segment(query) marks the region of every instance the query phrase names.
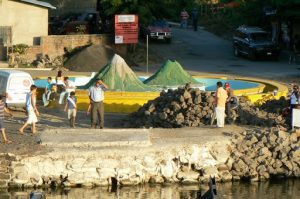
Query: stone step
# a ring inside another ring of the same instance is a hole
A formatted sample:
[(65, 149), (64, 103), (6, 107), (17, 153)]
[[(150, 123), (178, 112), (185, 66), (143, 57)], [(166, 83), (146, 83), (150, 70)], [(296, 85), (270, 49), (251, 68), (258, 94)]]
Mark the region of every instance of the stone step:
[(4, 180), (0, 180), (0, 188), (4, 188), (8, 187), (8, 181)]
[(12, 199), (12, 196), (8, 193), (0, 193), (0, 198), (3, 199)]
[(0, 172), (0, 180), (10, 180), (11, 178), (11, 174), (8, 173)]
[(121, 146), (138, 146), (142, 147), (151, 145), (149, 129), (48, 129), (42, 133), (40, 138), (43, 145), (55, 147), (98, 147)]
[(10, 166), (11, 162), (12, 161), (6, 160), (1, 160), (0, 163), (1, 167), (5, 167)]
[(0, 173), (6, 173), (8, 170), (6, 166), (4, 167), (1, 166), (0, 169)]

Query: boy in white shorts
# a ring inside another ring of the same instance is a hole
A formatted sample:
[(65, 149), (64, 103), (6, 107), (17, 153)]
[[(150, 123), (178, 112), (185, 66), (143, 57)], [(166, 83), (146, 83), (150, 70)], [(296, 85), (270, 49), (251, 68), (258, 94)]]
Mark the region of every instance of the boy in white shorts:
[(77, 99), (75, 95), (75, 93), (73, 90), (70, 94), (70, 95), (67, 99), (67, 100), (64, 111), (68, 113), (68, 118), (70, 122), (70, 127), (76, 128), (75, 127), (75, 121), (77, 110)]
[(37, 116), (39, 116), (39, 112), (36, 106), (36, 92), (37, 88), (35, 85), (31, 85), (29, 94), (28, 92), (26, 96), (26, 108), (28, 116), (28, 118), (26, 122), (19, 130), (19, 131), (22, 135), (24, 133), (24, 129), (30, 124), (32, 124), (32, 132), (34, 135), (37, 131), (36, 130), (36, 125), (35, 125), (38, 120), (37, 121)]

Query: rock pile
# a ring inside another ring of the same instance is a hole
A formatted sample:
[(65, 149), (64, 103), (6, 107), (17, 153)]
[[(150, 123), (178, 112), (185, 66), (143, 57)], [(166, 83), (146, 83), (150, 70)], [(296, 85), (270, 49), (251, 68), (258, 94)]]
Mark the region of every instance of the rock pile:
[(279, 175), (287, 177), (300, 177), (300, 133), (289, 133), (282, 131), (272, 129), (270, 130), (250, 130), (240, 135), (236, 136), (233, 140), (233, 146), (231, 153), (231, 157), (226, 163), (234, 179), (238, 179), (243, 177), (256, 181), (269, 179), (271, 175), (277, 176)]
[(283, 106), (284, 107), (289, 107), (290, 105), (289, 101), (286, 98), (282, 97), (278, 100), (275, 99), (267, 101), (263, 104), (262, 104), (260, 108), (265, 111), (270, 113), (283, 114), (284, 110)]
[[(190, 127), (194, 127), (205, 124), (209, 124), (211, 119), (214, 108), (214, 97), (211, 92), (206, 92), (193, 88), (188, 84), (183, 88), (179, 88), (176, 90), (169, 89), (167, 92), (163, 91), (158, 98), (150, 101), (129, 117), (129, 127), (158, 127), (169, 128)], [(286, 126), (285, 118), (278, 114), (274, 113), (269, 113), (258, 108), (252, 105), (246, 99), (242, 98), (240, 100), (240, 107), (232, 112), (233, 117), (238, 124), (263, 126), (267, 127), (278, 126)]]
[(154, 127), (175, 128), (187, 126), (192, 126), (194, 127), (204, 123), (209, 123), (213, 109), (214, 98), (210, 92), (204, 92), (197, 89), (191, 88), (188, 83), (184, 88), (179, 88), (176, 90), (172, 90), (170, 89), (166, 92), (162, 91), (159, 97), (155, 99), (150, 101), (142, 107), (136, 112), (131, 115), (131, 126), (138, 127), (144, 126), (147, 127)]
[(32, 63), (33, 65), (34, 66), (38, 68), (54, 68), (59, 67), (63, 65), (63, 56), (60, 56), (52, 57), (48, 55), (43, 56), (43, 55), (39, 56), (38, 56), (36, 60)]
[[(280, 126), (285, 127), (287, 126), (287, 122), (285, 117), (278, 113), (267, 111), (270, 109), (277, 106), (275, 102), (269, 103), (268, 102), (268, 106), (264, 106), (264, 110), (262, 107), (258, 107), (254, 106), (248, 101), (244, 98), (240, 98), (240, 107), (237, 111), (238, 118), (237, 123), (244, 125), (251, 125), (267, 127)], [(282, 109), (286, 106), (283, 106)]]

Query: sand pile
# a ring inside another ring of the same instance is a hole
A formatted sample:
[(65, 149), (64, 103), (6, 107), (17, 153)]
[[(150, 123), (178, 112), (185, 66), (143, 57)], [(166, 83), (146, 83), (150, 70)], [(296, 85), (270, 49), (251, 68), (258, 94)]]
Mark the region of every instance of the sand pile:
[(98, 71), (101, 69), (111, 60), (115, 53), (113, 49), (107, 46), (101, 45), (92, 45), (86, 48), (85, 48), (71, 57), (64, 63), (64, 67), (67, 68), (72, 71), (83, 72), (93, 72)]
[(168, 60), (163, 64), (157, 72), (146, 80), (143, 82), (148, 85), (168, 86), (177, 86), (184, 85), (187, 83), (199, 83), (189, 74), (188, 74), (178, 62), (174, 60), (175, 61)]
[(93, 79), (84, 86), (79, 88), (82, 89), (87, 89), (93, 85), (94, 85), (97, 78), (101, 78), (108, 85), (109, 85), (110, 90), (119, 91), (130, 91), (135, 92), (150, 91), (154, 91), (154, 90), (151, 86), (146, 85), (140, 80), (138, 78), (135, 74), (126, 63), (124, 59), (118, 55), (116, 54), (115, 54), (111, 61), (103, 68), (97, 73)]

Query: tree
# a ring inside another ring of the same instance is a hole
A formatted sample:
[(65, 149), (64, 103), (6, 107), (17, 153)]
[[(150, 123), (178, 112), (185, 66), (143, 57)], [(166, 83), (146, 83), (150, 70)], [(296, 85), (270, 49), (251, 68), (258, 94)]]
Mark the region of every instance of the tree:
[(150, 0), (144, 1), (146, 0), (101, 0), (101, 6), (103, 7), (104, 11), (107, 16), (112, 16), (116, 14), (138, 14), (141, 24), (147, 24), (156, 18), (167, 18), (172, 19), (179, 15), (181, 8), (193, 8), (194, 0)]

